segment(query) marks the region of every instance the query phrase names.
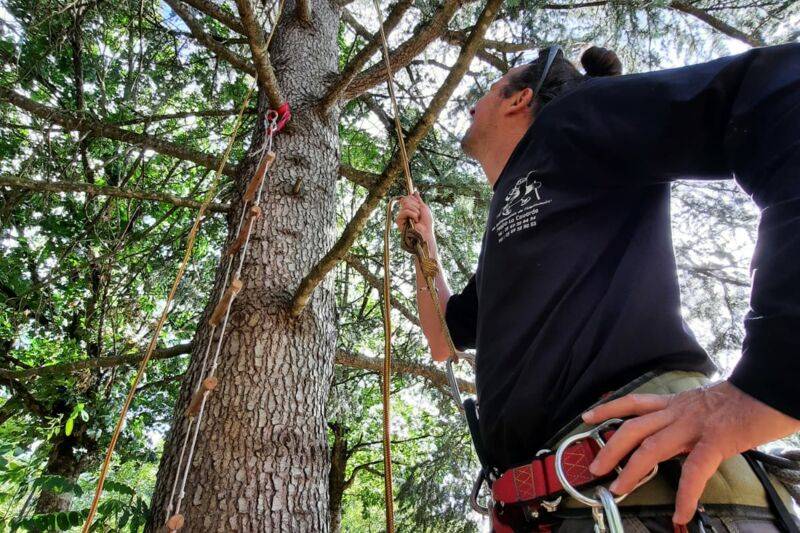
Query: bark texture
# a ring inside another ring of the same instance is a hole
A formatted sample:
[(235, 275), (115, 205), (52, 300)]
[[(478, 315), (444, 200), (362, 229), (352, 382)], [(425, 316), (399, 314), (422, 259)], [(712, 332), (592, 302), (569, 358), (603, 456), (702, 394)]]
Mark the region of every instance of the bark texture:
[[(338, 112), (323, 117), (312, 110), (325, 91), (324, 80), (336, 76), (338, 8), (323, 0), (310, 3), (312, 25), (301, 24), (288, 16), (282, 19), (269, 51), (282, 90), (293, 107), (291, 126), (276, 138), (277, 157), (268, 190), (262, 200), (263, 215), (256, 223), (242, 274), (244, 286), (233, 305), (218, 369), (219, 387), (209, 396), (181, 511), (187, 521), (182, 531), (329, 531), (328, 490), (329, 461), (326, 436), (325, 411), (335, 354), (336, 328), (332, 279), (322, 285), (303, 314), (292, 319), (287, 308), (294, 287), (333, 243), (335, 227), (335, 184), (338, 173)], [(162, 526), (188, 421), (183, 414), (196, 384), (209, 331), (206, 323), (221, 289), (224, 266), (217, 272), (217, 285), (196, 335), (191, 362), (176, 407), (172, 429), (166, 443), (153, 500), (153, 518), (147, 529), (152, 532)], [(254, 170), (256, 161), (250, 161), (236, 177), (238, 191), (243, 191)], [(242, 205), (235, 201), (229, 216), (229, 243), (233, 238)], [(264, 133), (262, 129), (255, 133), (253, 145), (258, 148)], [(293, 13), (296, 7), (288, 0), (284, 12)], [(261, 92), (259, 106), (263, 111), (267, 101)]]

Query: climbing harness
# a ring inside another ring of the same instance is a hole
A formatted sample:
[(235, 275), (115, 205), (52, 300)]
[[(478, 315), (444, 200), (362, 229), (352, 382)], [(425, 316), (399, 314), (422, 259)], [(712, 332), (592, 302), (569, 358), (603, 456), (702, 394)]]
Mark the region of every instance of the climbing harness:
[[(580, 502), (594, 509), (601, 507), (605, 508), (607, 504), (600, 500), (587, 497), (580, 492), (573, 486), (565, 468), (565, 457), (571, 445), (585, 439), (592, 439), (597, 445), (597, 451), (606, 445), (606, 439), (611, 433), (607, 435), (603, 433), (613, 425), (620, 425), (623, 421), (619, 419), (610, 419), (598, 425), (587, 431), (575, 434), (565, 439), (557, 449), (555, 457), (555, 472), (564, 490), (571, 496)], [(658, 471), (658, 466), (655, 466), (650, 473), (637, 484), (634, 490), (654, 477)], [(627, 497), (628, 492), (612, 499), (614, 504), (619, 503)], [(618, 465), (615, 470), (620, 473), (622, 468)], [(588, 465), (591, 461), (586, 466), (586, 472), (593, 477), (588, 471)], [(594, 450), (593, 446), (588, 450)]]
[[(620, 424), (624, 421), (618, 419), (610, 419), (585, 432), (575, 434), (564, 440), (558, 448), (555, 457), (555, 470), (559, 481), (566, 492), (575, 499), (591, 508), (595, 526), (595, 533), (622, 533), (623, 529), (619, 511), (617, 504), (626, 498), (629, 492), (615, 497), (603, 485), (596, 487), (597, 498), (589, 498), (576, 489), (572, 484), (565, 468), (565, 464), (570, 464), (565, 461), (565, 456), (571, 445), (584, 439), (591, 439), (602, 449), (606, 444), (606, 436), (604, 431), (614, 425)], [(658, 470), (657, 464), (646, 477), (640, 480), (633, 490), (645, 484), (657, 474)], [(622, 468), (618, 465), (615, 470), (620, 473)]]

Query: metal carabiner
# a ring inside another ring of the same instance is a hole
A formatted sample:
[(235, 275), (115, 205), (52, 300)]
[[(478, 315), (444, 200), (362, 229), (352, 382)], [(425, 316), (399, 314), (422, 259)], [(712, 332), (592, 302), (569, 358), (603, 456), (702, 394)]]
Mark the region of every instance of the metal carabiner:
[[(555, 466), (556, 474), (562, 486), (567, 493), (578, 501), (592, 508), (598, 508), (604, 506), (601, 500), (586, 496), (573, 487), (567, 478), (563, 468), (563, 455), (567, 448), (573, 443), (582, 439), (590, 438), (596, 441), (601, 448), (607, 444), (601, 435), (602, 431), (613, 425), (622, 424), (624, 420), (618, 419), (610, 419), (587, 431), (573, 435), (564, 439), (557, 449), (555, 460)], [(657, 464), (650, 473), (637, 484), (634, 490), (647, 482), (655, 476), (658, 471)], [(612, 499), (617, 503), (625, 499), (629, 493), (625, 493)], [(614, 469), (621, 472), (621, 467), (618, 466)]]
[[(459, 388), (457, 379), (454, 372), (453, 363), (459, 361), (454, 361), (452, 357), (447, 359), (446, 364), (446, 373), (448, 382), (451, 390), (451, 395), (459, 408), (463, 413), (463, 403)], [(475, 356), (464, 352), (460, 352), (455, 355), (460, 360), (466, 360), (474, 369), (475, 365)]]
[(598, 486), (596, 490), (596, 495), (601, 503), (601, 507), (592, 507), (592, 512), (595, 523), (595, 532), (601, 533), (607, 530), (610, 533), (623, 533), (623, 527), (620, 513), (613, 495), (608, 489), (603, 486)]
[(485, 475), (483, 470), (481, 470), (473, 484), (470, 496), (470, 504), (472, 509), (479, 514), (486, 516), (490, 516), (490, 510), (488, 506), (484, 506), (479, 503), (478, 499), (485, 480)]

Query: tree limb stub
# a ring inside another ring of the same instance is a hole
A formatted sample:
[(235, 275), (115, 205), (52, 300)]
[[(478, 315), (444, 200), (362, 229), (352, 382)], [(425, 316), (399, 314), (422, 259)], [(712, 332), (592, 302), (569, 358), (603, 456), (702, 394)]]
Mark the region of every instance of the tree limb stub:
[[(291, 304), (291, 314), (296, 317), (300, 315), (308, 302), (314, 289), (345, 255), (363, 229), (369, 217), (403, 169), (399, 153), (395, 154), (382, 175), (380, 182), (373, 187), (348, 224), (335, 244), (310, 271), (298, 286)], [(408, 135), (405, 142), (409, 157), (413, 154), (421, 141), (433, 126), (435, 121), (465, 74), (501, 4), (502, 0), (489, 0), (480, 15), (470, 35), (462, 48), (456, 61), (447, 77), (430, 102), (428, 107)]]
[[(219, 167), (220, 160), (215, 156), (190, 149), (164, 140), (155, 136), (133, 132), (112, 124), (96, 120), (86, 116), (78, 116), (38, 103), (7, 88), (0, 86), (0, 100), (6, 101), (45, 121), (62, 126), (65, 129), (91, 134), (95, 137), (106, 138), (131, 144), (182, 160), (190, 161), (207, 168), (214, 169)], [(235, 168), (227, 163), (221, 172), (226, 176), (235, 176)]]

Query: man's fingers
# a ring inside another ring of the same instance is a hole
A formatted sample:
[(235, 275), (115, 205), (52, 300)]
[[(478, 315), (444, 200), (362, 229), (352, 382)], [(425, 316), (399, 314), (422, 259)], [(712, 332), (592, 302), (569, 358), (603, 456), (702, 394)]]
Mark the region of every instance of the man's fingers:
[(402, 229), (407, 219), (410, 219), (415, 222), (418, 222), (420, 218), (420, 213), (416, 210), (407, 208), (403, 208), (398, 211), (397, 218), (396, 218), (398, 226)]
[(596, 475), (604, 475), (613, 469), (622, 459), (633, 451), (638, 445), (641, 452), (643, 442), (647, 443), (644, 447), (649, 447), (653, 443), (647, 439), (657, 438), (654, 435), (668, 425), (672, 419), (671, 414), (666, 411), (662, 410), (650, 414), (638, 417), (625, 421), (609, 440), (606, 445), (601, 449), (590, 467), (591, 472)]
[(672, 396), (668, 395), (642, 394), (630, 394), (616, 399), (593, 408), (582, 415), (584, 422), (591, 424), (596, 424), (611, 418), (622, 418), (635, 415), (641, 415), (666, 408)]
[(680, 428), (672, 426), (645, 438), (627, 462), (618, 477), (612, 485), (611, 490), (616, 494), (622, 494), (634, 490), (638, 483), (648, 475), (658, 464), (679, 454), (686, 450), (688, 445), (686, 432)]
[(681, 525), (685, 525), (692, 519), (697, 508), (699, 500), (708, 481), (717, 470), (723, 459), (721, 452), (713, 446), (701, 441), (694, 448), (688, 456), (683, 465), (676, 500), (676, 507), (672, 522)]

